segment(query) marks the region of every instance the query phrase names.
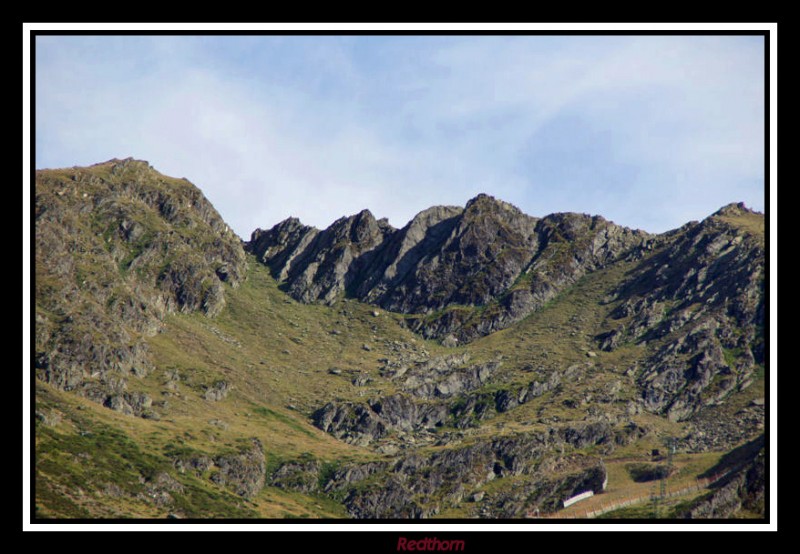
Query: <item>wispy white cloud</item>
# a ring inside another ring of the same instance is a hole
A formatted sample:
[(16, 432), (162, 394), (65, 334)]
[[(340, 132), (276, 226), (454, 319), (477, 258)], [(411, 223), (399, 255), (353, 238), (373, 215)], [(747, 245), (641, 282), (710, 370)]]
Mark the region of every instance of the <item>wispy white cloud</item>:
[(705, 216), (726, 202), (741, 200), (763, 209), (763, 49), (756, 39), (731, 37), (284, 37), (40, 37), (37, 47), (37, 167), (84, 164), (130, 155), (147, 160), (166, 174), (187, 177), (201, 187), (227, 221), (244, 238), (256, 227), (267, 227), (292, 214), (319, 227), (366, 207), (400, 227), (419, 210), (434, 204), (461, 204), (479, 192), (494, 194), (535, 215), (567, 210), (600, 213), (622, 224), (659, 231)]

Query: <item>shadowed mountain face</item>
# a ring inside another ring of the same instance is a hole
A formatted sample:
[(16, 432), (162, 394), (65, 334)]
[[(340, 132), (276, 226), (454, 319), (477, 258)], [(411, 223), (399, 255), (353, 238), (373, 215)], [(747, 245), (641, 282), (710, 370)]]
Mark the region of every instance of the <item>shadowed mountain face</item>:
[(639, 378), (646, 409), (665, 414), (674, 419), (685, 419), (703, 405), (713, 405), (734, 391), (751, 385), (755, 366), (764, 364), (763, 330), (765, 314), (763, 235), (757, 233), (763, 226), (763, 217), (747, 210), (740, 203), (725, 207), (700, 223), (688, 224), (676, 232), (658, 238), (655, 254), (642, 263), (616, 291), (617, 299), (624, 299), (611, 317), (619, 322), (613, 330), (603, 335), (601, 347), (611, 349), (620, 341), (631, 340), (642, 342), (668, 338), (648, 361)]
[[(732, 203), (703, 220), (660, 235), (624, 228), (597, 216), (565, 213), (534, 217), (483, 193), (462, 207), (429, 207), (399, 230), (365, 210), (318, 231), (293, 217), (241, 243), (194, 184), (159, 174), (147, 162), (116, 159), (90, 167), (37, 171), (35, 189), (35, 375), (37, 379), (37, 508), (49, 517), (294, 517), (423, 518), (436, 516), (506, 518), (559, 511), (565, 499), (591, 490), (599, 495), (633, 458), (646, 460), (670, 436), (679, 447), (678, 466), (668, 478), (693, 480), (725, 452), (764, 434), (766, 372), (764, 216)], [(724, 465), (720, 493), (675, 511), (675, 517), (727, 517), (738, 513), (763, 514), (763, 452), (760, 445), (739, 465)], [(615, 489), (640, 495), (635, 483), (614, 483)]]
[(346, 294), (391, 311), (416, 315), (408, 320), (411, 328), (432, 339), (449, 337), (465, 342), (508, 326), (534, 311), (585, 274), (633, 253), (650, 238), (649, 234), (620, 227), (601, 218), (577, 214), (556, 214), (540, 219), (526, 215), (512, 205), (482, 194), (470, 201), (465, 208), (435, 207), (421, 212), (401, 230), (394, 229), (365, 210), (353, 217), (340, 219), (323, 232), (300, 224), (297, 219), (288, 219), (268, 231), (256, 230), (245, 247), (271, 268), (276, 278), (285, 284), (287, 292), (302, 302), (332, 302)]
[(614, 225), (601, 217), (570, 213), (554, 214), (539, 219), (526, 215), (512, 205), (481, 194), (463, 208), (435, 207), (422, 212), (399, 231), (365, 210), (355, 216), (340, 219), (323, 232), (303, 225), (296, 219), (288, 219), (268, 231), (256, 230), (245, 248), (265, 263), (290, 295), (303, 302), (332, 302), (347, 296), (406, 315), (406, 326), (428, 338), (442, 339), (448, 344), (463, 344), (511, 325), (541, 308), (586, 275), (622, 261), (637, 262), (606, 299), (619, 305), (604, 324), (611, 329), (597, 334), (598, 348), (612, 352), (618, 345), (631, 342), (644, 344), (653, 339), (674, 336), (648, 358), (639, 378), (645, 409), (684, 420), (704, 405), (714, 404), (733, 390), (750, 385), (756, 364), (763, 364), (764, 278), (763, 238), (757, 232), (764, 218), (738, 204), (728, 205), (700, 223), (693, 223), (659, 236)]

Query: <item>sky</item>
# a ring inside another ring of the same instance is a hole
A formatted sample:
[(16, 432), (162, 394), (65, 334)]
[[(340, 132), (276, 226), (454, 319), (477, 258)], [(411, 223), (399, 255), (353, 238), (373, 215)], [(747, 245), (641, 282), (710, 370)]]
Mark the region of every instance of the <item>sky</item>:
[(50, 168), (90, 165), (113, 158), (141, 158), (168, 176), (185, 177), (200, 188), (236, 233), (246, 240), (255, 228), (267, 229), (291, 215), (319, 228), (366, 208), (400, 228), (420, 211), (434, 205), (461, 205), (482, 191), (509, 202), (535, 217), (566, 211), (601, 215), (622, 225), (659, 233), (705, 217), (732, 201), (764, 212), (764, 38), (743, 36), (345, 36), (37, 36), (35, 58), (35, 167)]

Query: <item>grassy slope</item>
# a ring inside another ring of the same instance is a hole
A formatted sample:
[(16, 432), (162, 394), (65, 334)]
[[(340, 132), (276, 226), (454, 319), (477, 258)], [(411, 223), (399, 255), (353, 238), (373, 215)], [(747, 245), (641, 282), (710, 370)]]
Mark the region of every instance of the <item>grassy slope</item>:
[[(310, 425), (309, 416), (316, 408), (333, 399), (354, 400), (393, 392), (393, 385), (378, 376), (380, 358), (393, 357), (391, 343), (396, 340), (433, 356), (469, 349), (474, 363), (502, 357), (503, 365), (487, 390), (525, 384), (576, 362), (588, 367), (580, 379), (486, 422), (483, 426), (470, 432), (469, 440), (529, 430), (541, 430), (556, 421), (583, 420), (599, 395), (615, 380), (622, 384), (617, 401), (597, 405), (604, 414), (621, 417), (633, 393), (633, 377), (623, 374), (651, 346), (625, 345), (610, 353), (598, 351), (593, 337), (616, 304), (602, 302), (610, 287), (634, 267), (623, 262), (583, 278), (576, 286), (518, 324), (458, 349), (448, 349), (414, 335), (399, 324), (402, 316), (382, 312), (376, 317), (371, 306), (345, 300), (333, 306), (300, 305), (281, 292), (267, 270), (249, 258), (248, 280), (237, 289), (226, 289), (227, 307), (213, 320), (198, 314), (168, 316), (166, 330), (149, 341), (156, 370), (142, 380), (130, 379), (129, 389), (148, 392), (161, 419), (156, 421), (124, 416), (84, 400), (37, 383), (37, 408), (55, 409), (63, 415), (63, 422), (54, 428), (38, 427), (37, 513), (53, 517), (164, 517), (173, 510), (195, 517), (345, 517), (343, 508), (329, 500), (267, 487), (249, 502), (206, 480), (176, 473), (163, 452), (179, 446), (213, 455), (257, 436), (264, 444), (269, 464), (310, 455), (325, 461), (343, 460), (364, 461), (380, 457), (372, 451), (339, 442)], [(609, 453), (610, 487), (625, 487), (619, 464), (663, 446), (662, 437), (683, 434), (685, 426), (645, 413), (629, 418), (654, 431), (643, 440)], [(141, 490), (140, 475), (164, 471), (176, 478), (187, 491), (175, 506), (159, 508), (137, 497)], [(220, 403), (202, 399), (205, 387), (223, 378), (234, 388)], [(763, 393), (763, 378), (735, 402), (738, 406)], [(374, 381), (365, 387), (353, 387), (349, 380), (358, 373), (368, 373)], [(690, 466), (699, 474), (719, 459), (719, 453)], [(167, 374), (177, 371), (181, 378), (176, 390), (166, 391)], [(514, 487), (513, 479), (500, 479), (490, 484), (493, 488)], [(457, 518), (467, 515), (468, 507), (441, 514)], [(108, 495), (109, 483), (124, 490), (119, 498)], [(99, 443), (79, 434), (87, 431), (106, 438)], [(342, 368), (341, 376), (327, 373), (330, 367)], [(586, 356), (588, 349), (597, 353), (593, 359)]]
[[(178, 447), (212, 455), (235, 448), (241, 439), (257, 436), (264, 445), (269, 465), (311, 454), (320, 460), (364, 461), (377, 458), (373, 452), (341, 443), (310, 425), (308, 416), (323, 403), (334, 398), (358, 398), (360, 394), (387, 392), (387, 388), (352, 387), (349, 378), (360, 372), (376, 375), (377, 359), (387, 355), (386, 340), (413, 341), (436, 355), (443, 348), (418, 339), (399, 325), (394, 315), (373, 316), (371, 307), (348, 301), (334, 307), (308, 306), (294, 302), (281, 292), (264, 267), (250, 261), (248, 280), (237, 289), (228, 289), (228, 304), (222, 315), (214, 320), (198, 314), (168, 316), (166, 330), (149, 341), (156, 370), (141, 380), (131, 379), (128, 389), (149, 393), (161, 420), (148, 420), (126, 416), (37, 382), (37, 410), (58, 412), (64, 420), (56, 427), (37, 426), (37, 514), (47, 517), (164, 517), (170, 509), (157, 509), (135, 496), (142, 491), (138, 476), (164, 470), (186, 486), (194, 486), (211, 499), (223, 501), (219, 506), (210, 500), (199, 510), (185, 509), (181, 512), (198, 517), (344, 517), (343, 508), (327, 499), (311, 497), (267, 487), (250, 503), (209, 482), (177, 474), (163, 452)], [(234, 385), (226, 399), (214, 403), (203, 398), (204, 387), (222, 379)], [(181, 378), (176, 390), (166, 391), (167, 374), (177, 371)], [(108, 485), (119, 485), (126, 493), (121, 498), (107, 496)], [(342, 375), (330, 375), (327, 370), (335, 365), (343, 370)], [(126, 451), (126, 445), (133, 449), (126, 457), (106, 453)], [(99, 444), (80, 432), (103, 437)], [(223, 504), (242, 505), (239, 511)], [(366, 343), (373, 351), (362, 349)]]

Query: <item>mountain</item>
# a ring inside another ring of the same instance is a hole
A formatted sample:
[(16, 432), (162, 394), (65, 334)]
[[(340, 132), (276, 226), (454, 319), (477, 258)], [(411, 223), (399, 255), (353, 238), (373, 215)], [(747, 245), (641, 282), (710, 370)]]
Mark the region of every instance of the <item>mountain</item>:
[(290, 295), (301, 301), (332, 302), (347, 295), (394, 312), (418, 315), (408, 320), (411, 328), (429, 338), (446, 338), (466, 342), (511, 325), (542, 306), (589, 271), (599, 269), (630, 253), (636, 245), (641, 247), (650, 236), (645, 233), (622, 228), (599, 217), (576, 214), (555, 214), (539, 219), (524, 214), (514, 206), (482, 194), (468, 202), (465, 208), (433, 207), (418, 214), (403, 229), (397, 230), (365, 210), (353, 217), (341, 218), (323, 232), (303, 225), (291, 217), (268, 231), (256, 230), (245, 248), (267, 264)]
[(674, 337), (644, 360), (645, 369), (639, 377), (645, 408), (681, 420), (751, 381), (756, 365), (764, 363), (764, 240), (749, 231), (763, 224), (763, 218), (736, 203), (723, 208), (701, 223), (691, 223), (674, 232), (659, 236), (620, 227), (597, 216), (558, 213), (538, 219), (526, 215), (511, 205), (481, 194), (463, 208), (434, 207), (419, 214), (401, 230), (392, 229), (385, 221), (378, 221), (366, 210), (353, 217), (340, 219), (323, 232), (303, 225), (296, 219), (288, 219), (268, 231), (256, 230), (244, 248), (266, 264), (288, 293), (301, 302), (333, 302), (347, 296), (408, 316), (404, 323), (427, 338), (443, 338), (450, 344), (465, 343), (509, 326), (540, 309), (587, 274), (608, 268), (620, 261), (635, 262), (627, 277), (611, 290), (604, 304), (616, 306), (600, 327), (609, 329), (596, 335), (598, 349), (611, 351), (624, 342), (640, 344), (656, 338)]
[[(704, 219), (660, 235), (624, 228), (597, 216), (566, 213), (534, 217), (484, 193), (462, 207), (431, 207), (397, 230), (365, 210), (319, 231), (292, 217), (242, 243), (193, 184), (159, 174), (146, 161), (114, 160), (88, 167), (35, 172), (35, 321), (36, 433), (35, 492), (36, 518), (123, 517), (521, 518), (529, 514), (560, 514), (565, 499), (588, 490), (597, 494), (594, 503), (653, 491), (642, 475), (657, 475), (678, 487), (717, 467), (723, 490), (698, 491), (663, 504), (663, 517), (763, 517), (763, 455), (744, 447), (764, 436), (766, 373), (764, 216), (733, 203)], [(746, 448), (747, 462), (731, 464), (736, 448)], [(662, 457), (668, 439), (676, 453)]]
[(145, 162), (128, 159), (114, 160), (87, 168), (37, 172), (35, 209), (36, 295), (36, 377), (63, 390), (79, 389), (82, 394), (120, 410), (145, 413), (147, 402), (125, 393), (128, 376), (142, 376), (152, 369), (145, 338), (157, 334), (165, 313), (200, 311), (212, 317), (225, 306), (224, 281), (236, 287), (245, 273), (245, 259), (239, 241), (199, 190), (187, 181), (163, 177)]

